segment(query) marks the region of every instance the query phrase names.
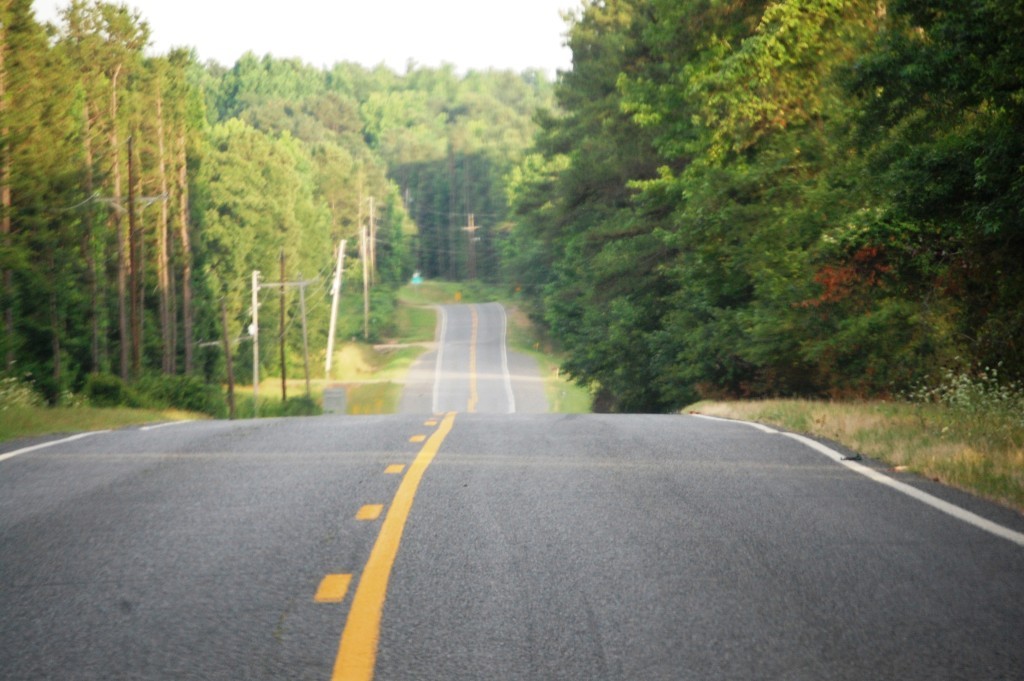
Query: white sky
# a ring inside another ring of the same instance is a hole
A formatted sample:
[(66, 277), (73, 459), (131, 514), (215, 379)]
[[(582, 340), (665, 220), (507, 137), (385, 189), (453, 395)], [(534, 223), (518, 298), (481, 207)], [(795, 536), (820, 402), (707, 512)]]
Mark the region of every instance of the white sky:
[[(248, 0), (124, 0), (125, 4), (138, 10), (151, 29), (153, 53), (164, 53), (174, 46), (195, 46), (201, 61), (212, 59), (230, 67), (245, 51), (285, 58), (298, 57), (315, 66), (329, 66), (340, 61), (351, 61), (370, 67), (383, 63), (403, 73), (409, 60), (428, 67), (450, 62), (460, 71), (492, 68), (519, 70), (541, 68), (553, 77), (556, 70), (569, 70), (572, 54), (563, 46), (566, 27), (559, 12), (581, 6), (580, 0), (329, 0)], [(33, 0), (37, 20), (56, 22), (58, 9), (69, 4), (67, 0)]]

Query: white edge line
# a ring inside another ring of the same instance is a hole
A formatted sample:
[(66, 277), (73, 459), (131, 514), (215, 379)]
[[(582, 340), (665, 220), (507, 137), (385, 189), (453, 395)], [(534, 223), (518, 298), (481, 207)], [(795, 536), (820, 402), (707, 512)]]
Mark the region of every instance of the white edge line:
[(10, 459), (23, 454), (42, 449), (77, 440), (94, 435), (112, 432), (109, 430), (101, 430), (82, 433), (58, 440), (43, 443), (16, 450), (0, 455), (0, 462)]
[(695, 413), (690, 414), (690, 416), (703, 419), (744, 425), (748, 426), (769, 434), (778, 434), (779, 431), (759, 423), (754, 422), (723, 418)]
[(507, 315), (505, 309), (501, 304), (496, 304), (501, 313), (502, 325), (501, 354), (502, 368), (509, 408), (508, 413), (512, 414), (516, 412), (516, 405), (513, 391), (511, 375), (509, 370), (507, 346)]
[(998, 524), (974, 513), (925, 492), (917, 488), (884, 475), (869, 467), (848, 459), (838, 452), (815, 440), (798, 434), (777, 431), (753, 422), (715, 417), (699, 414), (689, 414), (695, 417), (711, 420), (746, 425), (771, 434), (780, 434), (799, 442), (855, 472), (860, 474), (878, 483), (889, 487), (929, 506), (984, 531), (1024, 547), (1024, 534)]
[(444, 351), (444, 346), (447, 329), (447, 314), (444, 306), (436, 306), (439, 313), (441, 322), (437, 346), (438, 346), (435, 367), (435, 377), (433, 389), (432, 410), (435, 414), (439, 414), (439, 393), (441, 380)]
[(194, 422), (190, 418), (185, 420), (168, 422), (146, 426), (141, 427), (139, 430), (142, 431), (148, 431), (166, 427), (184, 424)]
[(825, 455), (846, 467), (878, 483), (889, 487), (968, 524), (1024, 547), (1024, 533), (1017, 532), (905, 483), (896, 480), (864, 465), (844, 458), (841, 454), (822, 444), (804, 436), (791, 433), (782, 433), (787, 437), (791, 438)]

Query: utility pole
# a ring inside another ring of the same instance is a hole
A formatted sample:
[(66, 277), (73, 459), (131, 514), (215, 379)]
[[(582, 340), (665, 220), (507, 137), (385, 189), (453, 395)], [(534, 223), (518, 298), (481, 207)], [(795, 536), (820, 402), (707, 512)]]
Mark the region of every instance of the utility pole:
[[(280, 300), (280, 335), (279, 339), (280, 349), (281, 377), (281, 384), (282, 402), (287, 402), (286, 373), (285, 329), (286, 303), (285, 299), (287, 287), (282, 285)], [(283, 285), (286, 281), (285, 260), (285, 253), (282, 247), (280, 254), (280, 260), (281, 282)]]
[(236, 417), (236, 408), (234, 382), (233, 359), (228, 331), (228, 321), (225, 301), (222, 297), (221, 304), (222, 338), (223, 350), (225, 354), (227, 378), (228, 384), (228, 398), (229, 418), (233, 421)]
[[(287, 288), (299, 287), (302, 313), (302, 325), (306, 375), (307, 397), (310, 391), (310, 383), (308, 361), (308, 345), (307, 326), (304, 290), (306, 286), (316, 283), (316, 278), (309, 280), (293, 281), (267, 282), (260, 284), (260, 288), (281, 289), (281, 300), (284, 301)], [(282, 314), (282, 322), (280, 339), (282, 348), (281, 354), (282, 360), (282, 399), (286, 399), (284, 353), (284, 315)], [(282, 275), (285, 273), (282, 267)], [(282, 312), (284, 308), (282, 302)]]
[(469, 246), (468, 253), (468, 277), (471, 281), (476, 279), (476, 255), (475, 244), (476, 240), (475, 233), (479, 228), (475, 223), (475, 216), (471, 212), (468, 216), (468, 225), (462, 229), (468, 233)]
[(259, 375), (259, 356), (258, 333), (259, 329), (258, 320), (258, 296), (260, 272), (255, 269), (252, 273), (252, 324), (250, 328), (250, 332), (253, 340), (253, 398), (254, 418), (258, 418), (258, 397)]
[(309, 352), (306, 313), (305, 285), (300, 287), (300, 302), (302, 321), (302, 329), (304, 356), (305, 382), (306, 386), (306, 398), (309, 399), (311, 392), (309, 362)]
[(367, 234), (367, 227), (364, 225), (360, 225), (361, 251), (361, 257), (363, 273), (364, 322), (364, 339), (368, 339), (369, 335), (369, 272)]
[(375, 200), (373, 196), (370, 199), (370, 252), (371, 274), (371, 285), (376, 285), (377, 267), (376, 251), (378, 227), (377, 226), (377, 217), (375, 207)]
[(339, 244), (337, 256), (337, 263), (334, 280), (331, 291), (332, 303), (325, 371), (325, 378), (329, 380), (332, 361), (332, 356), (336, 330), (337, 316), (344, 265), (344, 261), (346, 240), (342, 239)]

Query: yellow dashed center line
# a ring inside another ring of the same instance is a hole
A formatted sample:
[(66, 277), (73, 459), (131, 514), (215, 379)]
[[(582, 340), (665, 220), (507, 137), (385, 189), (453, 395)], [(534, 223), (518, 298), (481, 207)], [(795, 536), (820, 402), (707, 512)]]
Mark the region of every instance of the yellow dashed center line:
[(383, 510), (383, 504), (368, 504), (370, 505), (365, 505), (360, 508), (356, 515), (356, 520), (375, 520), (380, 517)]
[(405, 464), (393, 464), (387, 466), (385, 470), (385, 474), (401, 474), (405, 469)]
[(324, 577), (320, 584), (314, 597), (314, 601), (318, 603), (338, 603), (342, 602), (346, 594), (352, 578), (352, 574), (329, 574)]
[(351, 607), (342, 635), (332, 675), (332, 681), (369, 681), (373, 680), (382, 615), (389, 579), (415, 495), (425, 472), (452, 428), (456, 414), (450, 412), (441, 422), (439, 427), (426, 442), (404, 476), (394, 497), (356, 589)]
[(414, 443), (421, 443), (426, 440), (427, 436), (422, 434), (418, 435), (410, 436), (409, 442)]

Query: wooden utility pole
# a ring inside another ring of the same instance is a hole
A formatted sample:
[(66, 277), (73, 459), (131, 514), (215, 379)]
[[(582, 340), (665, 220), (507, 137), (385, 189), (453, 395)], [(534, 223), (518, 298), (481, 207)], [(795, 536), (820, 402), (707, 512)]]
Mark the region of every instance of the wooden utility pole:
[[(310, 391), (310, 384), (308, 364), (308, 342), (304, 290), (306, 286), (316, 283), (317, 279), (298, 281), (287, 281), (283, 279), (279, 282), (267, 282), (259, 284), (259, 288), (270, 289), (281, 289), (281, 300), (285, 301), (286, 289), (293, 287), (299, 287), (301, 296), (303, 337), (306, 373), (307, 395)], [(284, 346), (285, 337), (284, 333), (285, 325), (284, 305), (282, 301), (281, 330), (281, 339), (282, 379), (282, 399), (286, 399), (285, 355)], [(283, 260), (282, 256), (282, 275), (284, 275)]]
[(306, 389), (306, 399), (310, 398), (311, 392), (309, 362), (309, 354), (306, 311), (305, 284), (300, 287), (300, 303), (302, 322), (302, 328), (304, 359), (305, 379)]
[(475, 223), (475, 217), (472, 213), (468, 215), (468, 225), (462, 229), (468, 233), (468, 278), (472, 280), (476, 279), (476, 251), (475, 246), (476, 240), (475, 233), (479, 228)]
[(369, 252), (370, 274), (370, 282), (372, 286), (376, 284), (375, 276), (376, 270), (376, 250), (375, 246), (376, 242), (375, 204), (375, 200), (372, 195), (369, 199)]
[[(282, 286), (280, 300), (280, 335), (279, 339), (280, 349), (281, 377), (281, 386), (282, 402), (287, 402), (286, 371), (285, 332), (286, 302), (286, 286)], [(281, 283), (286, 282), (285, 252), (281, 248), (280, 261)]]
[(259, 375), (259, 352), (258, 335), (259, 331), (258, 312), (258, 293), (260, 285), (259, 280), (260, 272), (255, 269), (252, 273), (252, 324), (250, 328), (253, 344), (253, 400), (254, 418), (258, 416), (258, 397)]
[(368, 261), (367, 227), (364, 225), (360, 225), (361, 251), (361, 257), (363, 273), (364, 322), (364, 339), (368, 339), (369, 335), (369, 273), (370, 267)]
[(342, 239), (338, 247), (337, 263), (334, 280), (331, 291), (332, 299), (332, 305), (329, 330), (325, 371), (325, 378), (329, 380), (332, 361), (333, 348), (335, 339), (338, 309), (344, 266), (344, 261), (346, 240)]
[(225, 355), (228, 387), (228, 397), (229, 419), (236, 419), (236, 409), (234, 383), (233, 360), (228, 330), (228, 321), (225, 301), (222, 297), (221, 304), (222, 334), (222, 342)]

